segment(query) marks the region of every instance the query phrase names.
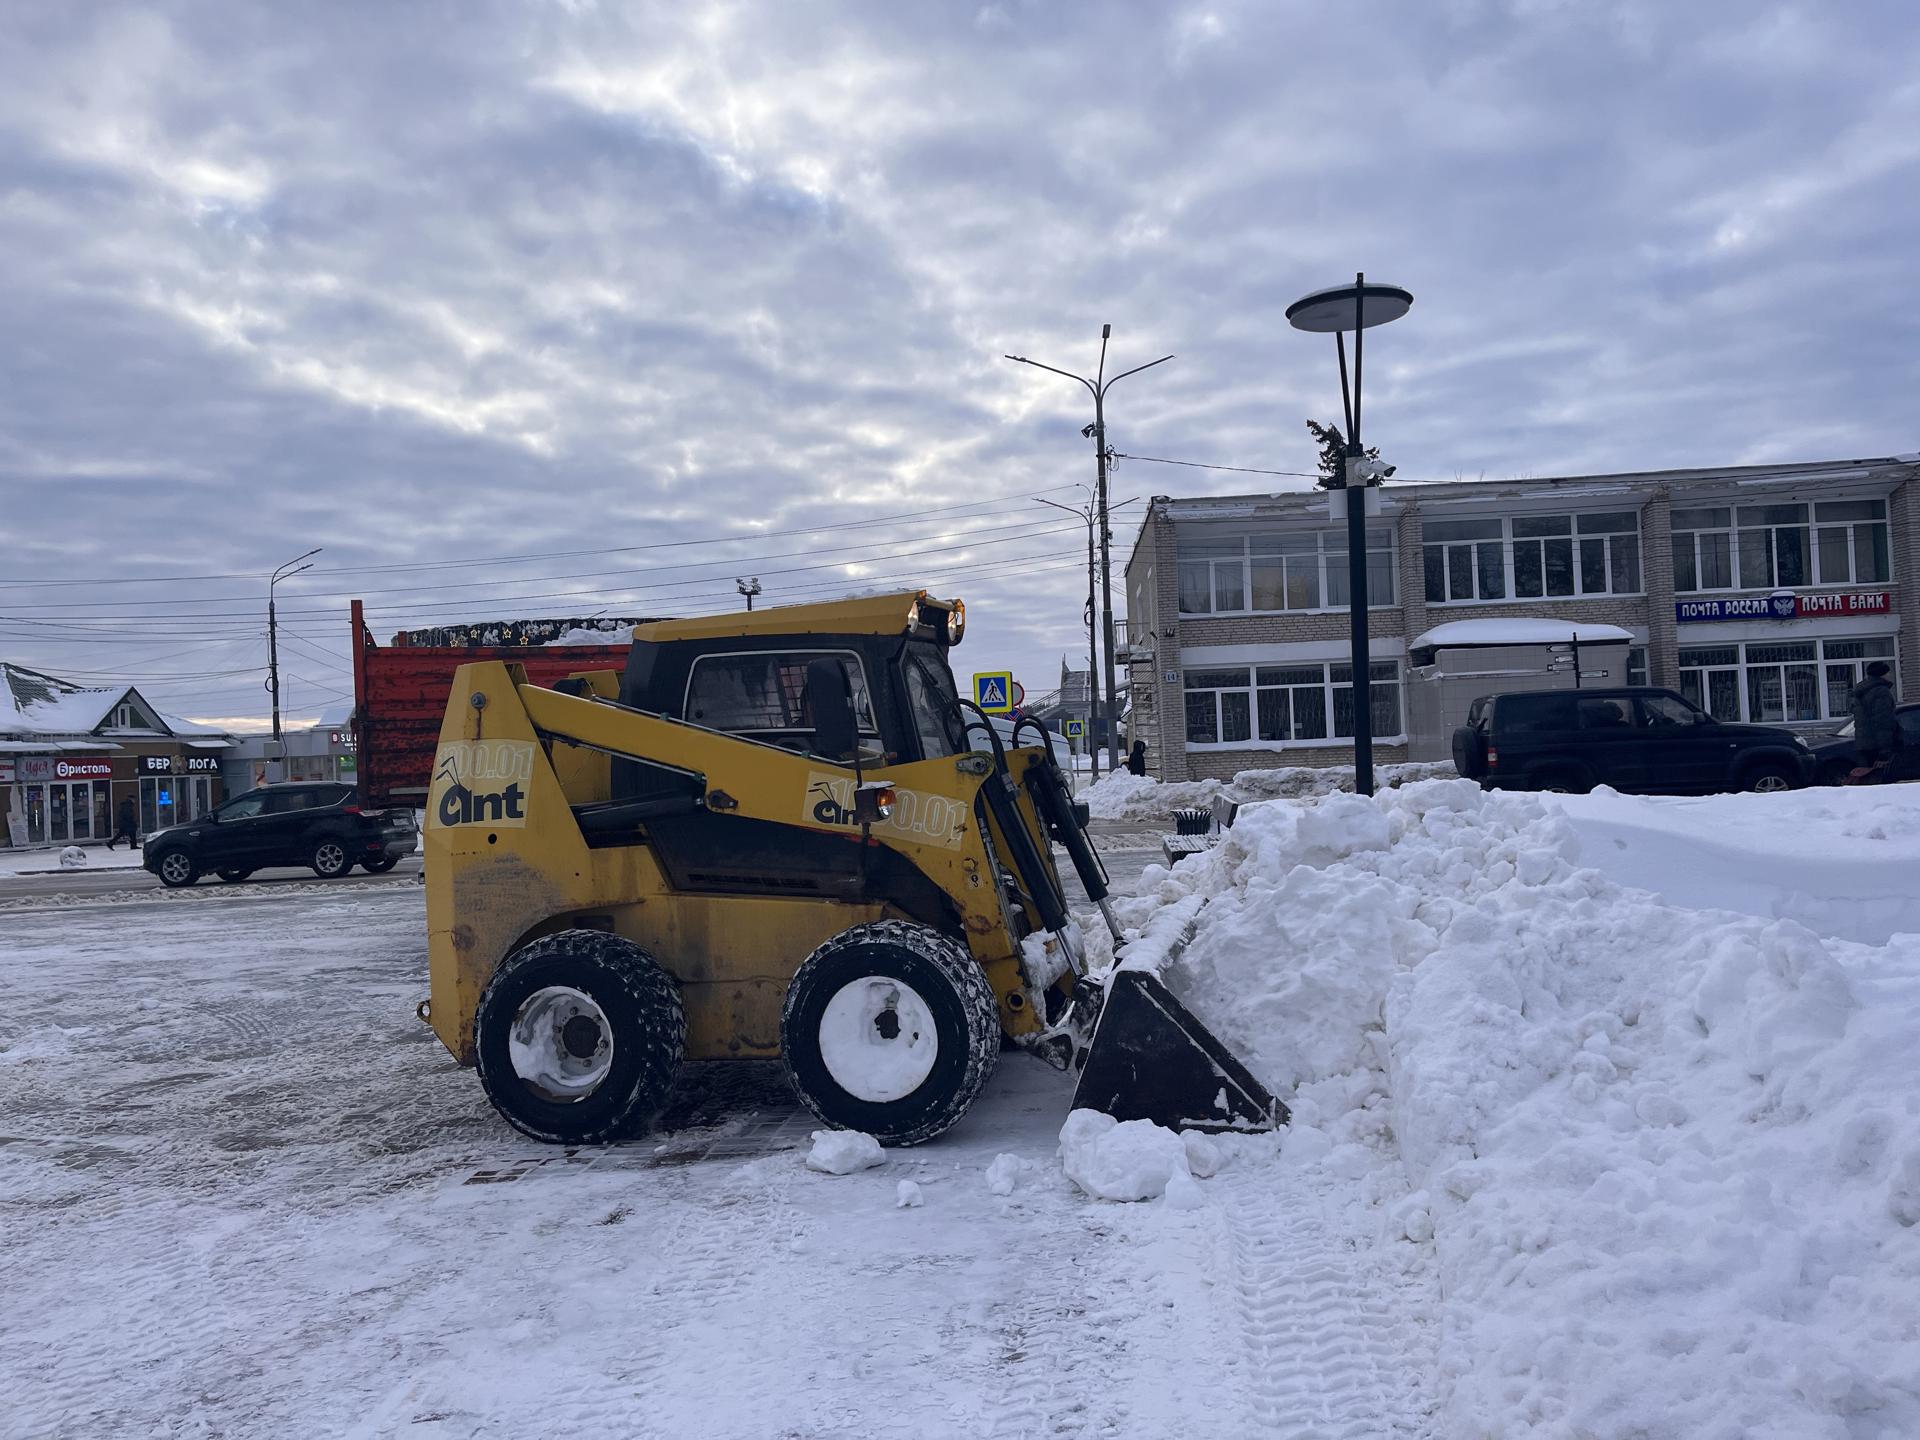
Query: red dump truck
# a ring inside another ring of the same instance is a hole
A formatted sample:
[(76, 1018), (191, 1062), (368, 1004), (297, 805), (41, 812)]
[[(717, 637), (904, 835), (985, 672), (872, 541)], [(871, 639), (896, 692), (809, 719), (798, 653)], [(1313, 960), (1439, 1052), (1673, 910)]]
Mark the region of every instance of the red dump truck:
[[(629, 647), (625, 637), (646, 619), (529, 620), (446, 626), (398, 633), (385, 645), (375, 641), (366, 624), (361, 600), (351, 601), (355, 706), (352, 724), (357, 745), (360, 803), (369, 808), (425, 806), (430, 773), (454, 672), (460, 664), (497, 659), (523, 665), (531, 682), (546, 687), (571, 674), (624, 667)], [(607, 644), (553, 643), (553, 638), (595, 631), (608, 633)]]

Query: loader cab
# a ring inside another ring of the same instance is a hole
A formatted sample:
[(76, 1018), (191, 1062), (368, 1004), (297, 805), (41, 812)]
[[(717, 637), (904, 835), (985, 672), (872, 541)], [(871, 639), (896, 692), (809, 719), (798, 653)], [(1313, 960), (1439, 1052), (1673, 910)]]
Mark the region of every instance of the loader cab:
[(967, 748), (952, 708), (957, 691), (944, 645), (908, 635), (809, 634), (634, 642), (621, 684), (622, 704), (799, 753), (818, 753), (808, 682), (809, 667), (821, 661), (839, 661), (848, 673), (863, 764), (897, 764), (961, 753)]

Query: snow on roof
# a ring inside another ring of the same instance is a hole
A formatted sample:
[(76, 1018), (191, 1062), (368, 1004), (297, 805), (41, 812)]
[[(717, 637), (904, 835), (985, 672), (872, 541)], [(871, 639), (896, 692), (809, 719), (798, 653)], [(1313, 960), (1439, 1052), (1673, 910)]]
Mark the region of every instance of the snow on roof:
[(1409, 649), (1552, 644), (1577, 638), (1582, 643), (1625, 643), (1634, 640), (1631, 632), (1615, 625), (1531, 617), (1511, 617), (1452, 621), (1431, 628), (1410, 642)]

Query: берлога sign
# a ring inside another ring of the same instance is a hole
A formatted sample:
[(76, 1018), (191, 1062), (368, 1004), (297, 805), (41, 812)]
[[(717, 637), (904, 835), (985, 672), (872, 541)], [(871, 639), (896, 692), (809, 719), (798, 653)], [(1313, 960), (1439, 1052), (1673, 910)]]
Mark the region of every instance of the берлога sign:
[(1805, 618), (1892, 613), (1890, 591), (1838, 594), (1748, 596), (1679, 601), (1675, 607), (1677, 621), (1682, 623), (1756, 619), (1781, 621)]

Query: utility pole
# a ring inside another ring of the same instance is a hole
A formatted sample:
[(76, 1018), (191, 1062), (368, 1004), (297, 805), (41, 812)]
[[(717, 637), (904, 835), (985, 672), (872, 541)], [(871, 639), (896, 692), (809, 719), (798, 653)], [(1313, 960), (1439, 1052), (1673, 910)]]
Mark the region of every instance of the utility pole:
[(284, 778), (284, 748), (282, 735), (279, 674), (277, 664), (277, 620), (274, 589), (279, 580), (312, 568), (310, 558), (322, 552), (322, 547), (317, 547), (281, 566), (272, 573), (269, 584), (269, 674), (268, 685), (272, 698), (272, 728), (275, 768), (278, 778)]
[(1111, 536), (1108, 497), (1108, 469), (1109, 459), (1104, 416), (1104, 396), (1119, 380), (1176, 358), (1170, 354), (1109, 378), (1104, 376), (1104, 361), (1112, 325), (1103, 323), (1099, 363), (1094, 380), (1017, 355), (1006, 355), (1007, 359), (1039, 368), (1081, 383), (1095, 399), (1095, 420), (1081, 432), (1094, 440), (1097, 466), (1097, 487), (1095, 499), (1099, 534), (1099, 561), (1101, 576), (1101, 621), (1105, 692), (1100, 704), (1100, 719), (1106, 730), (1110, 769), (1119, 769), (1117, 721), (1117, 701), (1111, 596), (1110, 548)]
[(762, 592), (761, 582), (756, 576), (749, 579), (736, 579), (736, 588), (738, 593), (745, 597), (746, 607), (750, 613), (753, 609), (753, 603), (754, 597)]
[[(1087, 527), (1087, 597), (1085, 610), (1089, 645), (1089, 667), (1087, 672), (1089, 693), (1089, 715), (1096, 713), (1099, 706), (1098, 667), (1098, 651), (1096, 631), (1095, 587), (1096, 581), (1095, 556), (1095, 513), (1092, 495), (1089, 491), (1088, 504), (1083, 508), (1066, 506), (1041, 498), (1039, 502), (1083, 519)], [(1096, 781), (1101, 777), (1098, 747), (1092, 747), (1090, 752), (1092, 778)]]

